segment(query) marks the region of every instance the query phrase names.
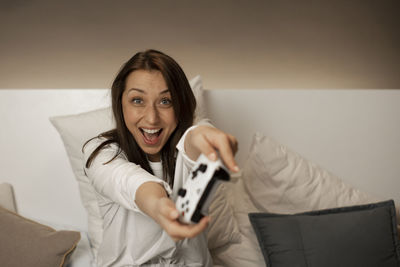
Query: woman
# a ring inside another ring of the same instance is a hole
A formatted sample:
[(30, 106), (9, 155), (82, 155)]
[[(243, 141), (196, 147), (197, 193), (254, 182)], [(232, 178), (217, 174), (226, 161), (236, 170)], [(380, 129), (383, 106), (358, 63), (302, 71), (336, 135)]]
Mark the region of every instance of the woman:
[(209, 217), (205, 217), (196, 225), (185, 225), (178, 221), (179, 214), (169, 196), (176, 192), (184, 182), (194, 162), (202, 152), (212, 160), (217, 159), (217, 152), (231, 171), (239, 171), (234, 159), (238, 144), (234, 137), (208, 125), (192, 126), (196, 101), (185, 74), (177, 63), (170, 57), (158, 51), (148, 50), (138, 53), (125, 63), (112, 84), (112, 107), (117, 129), (103, 133), (87, 142), (84, 147), (85, 165), (85, 172), (95, 188), (101, 213), (103, 217), (103, 241), (99, 249), (97, 258), (98, 266), (212, 266), (204, 232), (209, 221)]

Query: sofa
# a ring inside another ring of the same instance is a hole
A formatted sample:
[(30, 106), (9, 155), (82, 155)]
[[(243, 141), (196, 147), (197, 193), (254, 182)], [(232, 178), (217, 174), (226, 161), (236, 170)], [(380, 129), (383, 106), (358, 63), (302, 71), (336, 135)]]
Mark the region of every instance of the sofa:
[[(372, 256), (363, 258), (363, 266), (395, 266), (399, 265), (398, 223), (397, 204), (400, 200), (397, 194), (400, 148), (397, 139), (400, 133), (396, 115), (399, 111), (400, 93), (394, 90), (373, 91), (369, 90), (204, 90), (201, 76), (189, 80), (197, 100), (196, 120), (208, 119), (214, 125), (236, 136), (239, 142), (239, 151), (236, 157), (242, 171), (231, 175), (231, 181), (220, 186), (209, 210), (212, 220), (207, 230), (208, 244), (215, 266), (282, 266), (282, 259), (306, 259), (310, 262), (347, 258), (359, 261), (359, 254)], [(17, 228), (1, 232), (4, 237), (16, 236), (24, 229), (29, 232), (45, 231), (66, 243), (57, 251), (52, 251), (45, 246), (53, 247), (46, 238), (39, 244), (31, 244), (39, 250), (24, 260), (33, 261), (45, 257), (59, 263), (50, 266), (95, 266), (96, 253), (101, 240), (101, 219), (91, 185), (83, 174), (81, 148), (84, 140), (113, 127), (108, 90), (103, 89), (83, 90), (73, 89), (48, 90), (0, 90), (6, 132), (2, 135), (3, 158), (3, 176), (0, 180), (0, 205), (3, 211), (4, 223), (13, 224)], [(13, 246), (14, 254), (25, 255), (30, 246), (24, 235)], [(347, 245), (359, 249), (348, 254), (325, 253)], [(381, 253), (390, 258), (390, 263), (380, 265)], [(300, 241), (294, 238), (297, 234), (302, 238), (301, 248), (290, 246)], [(376, 253), (365, 253), (377, 247), (387, 249)], [(3, 260), (10, 260), (11, 255), (0, 255), (0, 266)], [(307, 254), (315, 243), (319, 250)], [(377, 221), (387, 226), (376, 229)], [(298, 251), (296, 255), (288, 255), (287, 251)], [(302, 231), (285, 235), (298, 228)], [(337, 242), (327, 242), (336, 236)], [(2, 247), (12, 248), (3, 242)], [(332, 263), (319, 266), (336, 266)], [(385, 159), (377, 160), (384, 153)], [(309, 225), (316, 226), (308, 230)]]

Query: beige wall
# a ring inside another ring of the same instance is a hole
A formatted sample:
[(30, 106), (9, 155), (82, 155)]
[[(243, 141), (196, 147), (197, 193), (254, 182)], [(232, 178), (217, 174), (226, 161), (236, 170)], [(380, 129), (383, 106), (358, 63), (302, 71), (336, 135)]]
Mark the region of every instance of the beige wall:
[(373, 0), (267, 1), (229, 1), (225, 0), (205, 1), (180, 0), (150, 1), (118, 0), (78, 1), (0, 0), (0, 88), (108, 88), (120, 65), (138, 50), (156, 48), (169, 54), (181, 64), (189, 78), (202, 74), (206, 88), (400, 88), (400, 1)]

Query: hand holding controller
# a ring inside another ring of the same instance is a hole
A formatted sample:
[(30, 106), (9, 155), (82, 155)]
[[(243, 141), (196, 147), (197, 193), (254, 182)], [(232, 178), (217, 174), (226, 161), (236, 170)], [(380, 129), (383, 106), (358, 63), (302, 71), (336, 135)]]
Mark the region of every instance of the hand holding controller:
[(205, 155), (201, 154), (197, 160), (196, 163), (183, 187), (179, 189), (176, 203), (176, 207), (179, 212), (179, 219), (181, 222), (191, 224), (199, 222), (202, 217), (208, 215), (208, 209), (212, 201), (214, 195), (219, 185), (224, 181), (230, 181), (230, 176), (228, 170), (224, 165), (220, 159), (213, 161), (209, 160)]

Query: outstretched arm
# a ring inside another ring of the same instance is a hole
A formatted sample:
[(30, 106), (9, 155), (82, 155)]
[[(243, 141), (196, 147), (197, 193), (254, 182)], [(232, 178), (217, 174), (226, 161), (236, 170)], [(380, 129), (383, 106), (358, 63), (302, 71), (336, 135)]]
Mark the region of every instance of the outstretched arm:
[(171, 237), (175, 241), (181, 240), (185, 238), (191, 238), (196, 236), (204, 230), (207, 226), (209, 221), (209, 217), (203, 217), (198, 224), (188, 225), (180, 223), (178, 220), (179, 215), (174, 203), (167, 195), (163, 186), (158, 183), (150, 182), (141, 185), (136, 194), (136, 205), (145, 213), (155, 220)]
[[(201, 233), (207, 226), (210, 219), (208, 216), (203, 217), (199, 223), (191, 225), (183, 224), (178, 221), (179, 214), (173, 201), (169, 199), (162, 185), (152, 182), (141, 184), (136, 194), (136, 203), (138, 207), (156, 221), (175, 241), (184, 239), (194, 237)], [(195, 161), (201, 153), (207, 155), (210, 160), (217, 160), (217, 150), (220, 156), (228, 168), (234, 172), (238, 172), (239, 169), (234, 158), (238, 148), (238, 143), (235, 137), (211, 126), (203, 125), (199, 125), (188, 132), (184, 141), (185, 151), (189, 158)]]

